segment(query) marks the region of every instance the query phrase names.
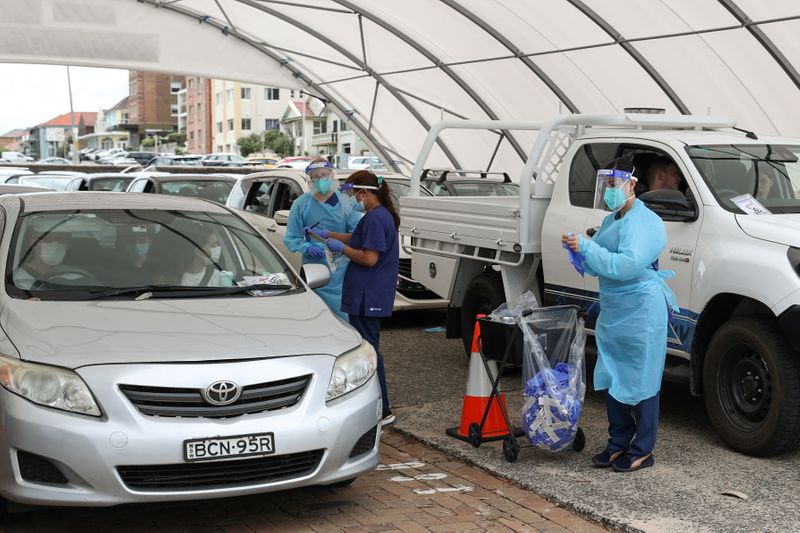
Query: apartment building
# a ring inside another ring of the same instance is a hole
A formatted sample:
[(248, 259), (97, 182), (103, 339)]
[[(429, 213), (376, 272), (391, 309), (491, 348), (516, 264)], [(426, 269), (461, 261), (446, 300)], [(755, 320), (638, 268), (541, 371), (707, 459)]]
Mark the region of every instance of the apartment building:
[(282, 116), (287, 102), (295, 91), (222, 80), (212, 80), (213, 108), (211, 123), (212, 147), (214, 152), (239, 152), (238, 139), (254, 133), (261, 134), (267, 130), (280, 129)]
[(188, 153), (195, 154), (206, 154), (213, 151), (213, 137), (212, 130), (214, 106), (213, 107), (212, 92), (213, 80), (199, 77), (185, 77), (185, 87), (182, 92), (183, 97), (179, 96), (179, 131), (186, 133), (186, 148)]

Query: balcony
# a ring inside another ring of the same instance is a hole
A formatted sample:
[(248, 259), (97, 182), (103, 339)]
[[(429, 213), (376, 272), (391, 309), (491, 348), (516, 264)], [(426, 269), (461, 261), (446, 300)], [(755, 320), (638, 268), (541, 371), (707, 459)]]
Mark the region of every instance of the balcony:
[(338, 132), (331, 132), (329, 133), (314, 134), (312, 137), (312, 146), (331, 145), (336, 145), (338, 138)]

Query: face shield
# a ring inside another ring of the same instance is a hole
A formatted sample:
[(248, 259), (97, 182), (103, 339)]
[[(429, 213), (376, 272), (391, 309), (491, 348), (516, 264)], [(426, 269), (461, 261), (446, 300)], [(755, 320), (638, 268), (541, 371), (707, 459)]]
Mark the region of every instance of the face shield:
[(597, 171), (597, 180), (594, 207), (596, 209), (615, 211), (621, 208), (629, 198), (633, 197), (635, 185), (638, 180), (631, 172), (617, 169), (601, 169)]
[(315, 193), (319, 193), (324, 195), (335, 188), (335, 168), (330, 162), (319, 162), (310, 164), (306, 167), (305, 172), (309, 179), (310, 190)]
[(370, 190), (376, 193), (379, 189), (379, 187), (383, 180), (383, 177), (378, 177), (379, 186), (363, 185), (352, 183), (343, 183), (339, 188), (340, 192), (345, 193), (347, 197), (351, 200), (353, 208), (358, 211), (365, 211), (365, 207), (362, 200), (360, 201), (356, 200), (356, 196), (359, 190)]

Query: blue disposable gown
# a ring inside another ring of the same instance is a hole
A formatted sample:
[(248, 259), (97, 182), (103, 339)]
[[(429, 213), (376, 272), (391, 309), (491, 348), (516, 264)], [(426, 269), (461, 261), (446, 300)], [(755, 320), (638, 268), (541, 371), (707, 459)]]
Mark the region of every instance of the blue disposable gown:
[(583, 239), (582, 244), (586, 273), (600, 278), (600, 311), (595, 330), (595, 336), (599, 354), (594, 374), (594, 386), (596, 390), (606, 390), (619, 402), (632, 406), (659, 393), (666, 355), (668, 319), (668, 306), (674, 303), (674, 297), (659, 273), (652, 267), (668, 241), (662, 220), (637, 199), (630, 210), (621, 219), (615, 219), (616, 212), (608, 215), (591, 241)]
[[(313, 240), (309, 243), (304, 237), (303, 228), (317, 223), (319, 228), (338, 233), (352, 233), (361, 218), (362, 214), (352, 208), (352, 204), (340, 192), (334, 191), (339, 201), (335, 206), (317, 200), (312, 193), (305, 193), (295, 200), (291, 208), (284, 240), (285, 244), (290, 251), (302, 253), (302, 264), (315, 263), (328, 265), (325, 258), (312, 258), (305, 253), (310, 246), (318, 246), (326, 250), (324, 243)], [(324, 286), (314, 290), (325, 302), (331, 310), (338, 314), (343, 320), (348, 321), (347, 315), (341, 311), (342, 284), (349, 260), (344, 255), (339, 255), (336, 260), (336, 269), (331, 274), (331, 281)]]

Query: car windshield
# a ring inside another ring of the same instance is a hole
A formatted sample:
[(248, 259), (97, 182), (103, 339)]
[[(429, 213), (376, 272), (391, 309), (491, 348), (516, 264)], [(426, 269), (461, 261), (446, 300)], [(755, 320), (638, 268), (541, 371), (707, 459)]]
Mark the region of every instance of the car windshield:
[(128, 178), (96, 178), (89, 181), (89, 190), (98, 191), (125, 192), (133, 177)]
[(696, 167), (722, 207), (729, 211), (743, 213), (734, 200), (742, 202), (738, 197), (749, 194), (772, 213), (800, 213), (800, 145), (747, 145), (708, 145), (687, 147), (687, 151)]
[(46, 187), (56, 191), (65, 191), (68, 185), (74, 178), (70, 176), (47, 176), (42, 175), (38, 176), (20, 176), (18, 182), (20, 184), (42, 187)]
[(166, 194), (201, 198), (213, 201), (221, 204), (225, 204), (232, 188), (232, 184), (227, 181), (199, 180), (195, 181), (183, 180), (178, 181), (165, 181), (161, 183), (162, 193)]
[(294, 276), (261, 236), (236, 216), (229, 214), (156, 210), (104, 210), (61, 212), (38, 212), (20, 217), (15, 227), (8, 260), (6, 286), (10, 295), (21, 298), (58, 299), (88, 299), (97, 295), (141, 296), (142, 292), (120, 290), (136, 287), (157, 292), (198, 292), (257, 285), (279, 286), (283, 289), (298, 287)]
[[(394, 204), (396, 208), (399, 208), (399, 198), (409, 195), (410, 189), (410, 185), (408, 181), (392, 180), (387, 180), (391, 189), (390, 193)], [(432, 195), (423, 185), (420, 189), (420, 196), (430, 196)]]
[(487, 182), (458, 182), (449, 182), (456, 196), (519, 196), (519, 189), (516, 184), (486, 181)]

